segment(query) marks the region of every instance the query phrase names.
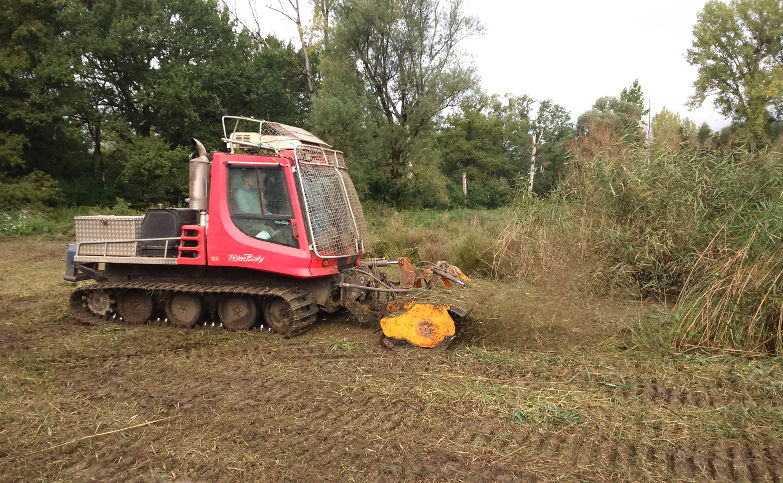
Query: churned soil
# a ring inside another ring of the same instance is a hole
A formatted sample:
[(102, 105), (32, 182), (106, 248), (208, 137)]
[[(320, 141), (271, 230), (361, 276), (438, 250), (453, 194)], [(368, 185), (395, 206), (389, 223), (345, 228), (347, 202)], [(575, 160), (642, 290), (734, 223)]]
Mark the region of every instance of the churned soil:
[(61, 280), (63, 242), (29, 238), (0, 240), (1, 252), (21, 254), (0, 261), (0, 366), (0, 472), (6, 480), (126, 480), (421, 480), (617, 479), (626, 480), (779, 480), (783, 475), (783, 380), (778, 359), (752, 360), (706, 354), (682, 354), (628, 347), (626, 320), (643, 317), (646, 309), (633, 304), (551, 291), (545, 286), (500, 284), (460, 329), (460, 339), (445, 351), (381, 347), (378, 332), (354, 326), (348, 318), (324, 318), (304, 335), (288, 339), (266, 331), (232, 332), (209, 328), (187, 330), (156, 326), (80, 325), (66, 311), (71, 286)]

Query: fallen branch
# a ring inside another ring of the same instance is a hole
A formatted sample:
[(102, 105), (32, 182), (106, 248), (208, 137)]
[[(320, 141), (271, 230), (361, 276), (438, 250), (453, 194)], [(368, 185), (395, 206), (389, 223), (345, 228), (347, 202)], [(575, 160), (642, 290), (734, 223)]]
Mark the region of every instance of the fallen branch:
[(114, 430), (94, 434), (81, 437), (39, 450), (28, 453), (22, 456), (27, 456), (47, 451), (82, 441), (111, 434), (118, 433), (150, 425), (174, 418), (176, 416), (171, 416), (162, 418)]

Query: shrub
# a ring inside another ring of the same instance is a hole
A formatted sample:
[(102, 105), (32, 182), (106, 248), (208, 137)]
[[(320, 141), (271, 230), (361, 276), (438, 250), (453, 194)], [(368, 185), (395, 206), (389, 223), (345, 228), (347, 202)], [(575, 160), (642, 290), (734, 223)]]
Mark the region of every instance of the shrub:
[(0, 181), (0, 210), (18, 210), (31, 208), (39, 210), (47, 206), (53, 206), (62, 201), (62, 192), (57, 182), (51, 176), (40, 171), (36, 170), (21, 178), (10, 181)]
[(377, 204), (366, 211), (373, 240), (370, 255), (391, 258), (406, 256), (415, 262), (445, 260), (458, 266), (467, 273), (495, 278), (517, 277), (535, 279), (543, 276), (560, 274), (567, 268), (574, 268), (573, 260), (582, 258), (589, 244), (584, 240), (590, 235), (580, 224), (582, 220), (575, 217), (570, 205), (560, 200), (521, 199), (511, 207), (492, 210), (459, 209), (447, 211), (424, 210), (399, 212)]
[(751, 250), (766, 251), (769, 243), (779, 240), (783, 231), (783, 163), (779, 153), (739, 153), (724, 155), (711, 151), (681, 152), (636, 150), (627, 155), (608, 156), (599, 154), (593, 160), (580, 162), (566, 181), (565, 189), (568, 196), (581, 204), (584, 216), (592, 218), (599, 232), (598, 249), (606, 258), (606, 273), (623, 274), (628, 285), (640, 296), (677, 297), (698, 256), (721, 226), (725, 226), (726, 247), (737, 248), (745, 244), (750, 233), (759, 232)]

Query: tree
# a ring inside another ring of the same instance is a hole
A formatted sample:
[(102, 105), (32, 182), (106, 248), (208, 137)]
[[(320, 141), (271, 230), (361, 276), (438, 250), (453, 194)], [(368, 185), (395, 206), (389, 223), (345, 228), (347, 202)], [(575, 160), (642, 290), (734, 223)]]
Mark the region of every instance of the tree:
[(527, 190), (528, 196), (532, 195), (534, 186), (534, 181), (536, 169), (536, 154), (540, 143), (551, 141), (555, 142), (562, 141), (571, 134), (570, 122), (570, 113), (563, 107), (553, 103), (551, 100), (540, 101), (537, 116), (530, 121), (530, 128), (532, 136), (532, 142), (530, 166), (528, 172), (528, 186)]
[(639, 143), (644, 139), (643, 122), (643, 115), (648, 112), (644, 107), (644, 97), (637, 79), (629, 88), (624, 88), (619, 97), (606, 96), (597, 99), (592, 109), (580, 115), (577, 121), (577, 132), (582, 136), (587, 137), (591, 136), (591, 130), (599, 130), (604, 134), (610, 132), (622, 139), (625, 144), (632, 145)]
[(623, 89), (620, 95), (620, 101), (632, 104), (637, 108), (640, 113), (640, 117), (647, 114), (648, 111), (644, 107), (644, 99), (641, 87), (637, 79), (633, 81), (631, 86)]
[[(220, 117), (227, 113), (248, 114), (300, 125), (309, 111), (308, 80), (294, 65), (301, 60), (302, 53), (270, 36), (260, 43), (246, 30), (237, 28), (225, 9), (219, 8), (216, 0), (121, 0), (114, 2), (72, 0), (54, 7), (46, 25), (58, 26), (56, 39), (37, 51), (42, 52), (40, 61), (30, 76), (33, 94), (27, 97), (46, 103), (46, 112), (59, 123), (60, 129), (83, 141), (90, 147), (72, 146), (52, 156), (39, 156), (28, 162), (27, 169), (37, 169), (74, 181), (66, 186), (69, 196), (77, 202), (96, 202), (96, 194), (112, 200), (117, 193), (139, 202), (162, 196), (161, 201), (176, 201), (187, 179), (179, 176), (177, 187), (162, 178), (180, 172), (174, 165), (187, 157), (179, 146), (189, 146), (191, 137), (201, 137), (208, 148), (219, 147)], [(64, 163), (51, 161), (61, 159), (63, 151), (80, 154), (77, 158), (92, 160), (90, 166), (77, 159)], [(137, 179), (145, 179), (145, 190), (135, 190), (134, 184)], [(131, 153), (135, 150), (148, 156), (148, 161)], [(39, 153), (52, 143), (48, 141), (34, 151)]]
[[(442, 171), (450, 181), (450, 193), (453, 202), (462, 202), (464, 197), (459, 189), (462, 172), (466, 173), (468, 180), (468, 196), (464, 201), (470, 206), (496, 207), (506, 202), (514, 189), (528, 189), (531, 167), (534, 174), (533, 192), (545, 194), (556, 186), (567, 154), (564, 143), (574, 135), (568, 112), (562, 107), (549, 100), (537, 102), (528, 96), (508, 96), (504, 97), (480, 95), (463, 103), (458, 111), (447, 116), (438, 136), (440, 148), (443, 154)], [(532, 161), (534, 145), (536, 150), (534, 165)]]
[[(530, 137), (527, 133), (527, 124), (511, 121), (503, 110), (503, 105), (498, 98), (481, 95), (462, 103), (459, 111), (451, 113), (446, 117), (438, 135), (438, 145), (443, 157), (441, 169), (449, 180), (449, 192), (452, 203), (474, 207), (497, 207), (506, 202), (512, 193), (513, 185), (520, 171), (524, 156), (516, 148), (518, 144), (528, 146)], [(460, 187), (464, 172), (467, 179), (467, 195), (463, 194)]]
[(40, 101), (40, 97), (35, 95), (35, 74), (43, 60), (44, 54), (53, 42), (58, 32), (58, 27), (54, 21), (57, 10), (57, 4), (54, 0), (46, 1), (22, 0), (0, 0), (0, 176), (17, 176), (29, 171), (25, 157), (25, 151), (30, 145), (36, 129), (52, 134), (52, 123), (55, 117), (50, 114), (50, 105)]
[(691, 49), (687, 51), (687, 61), (698, 68), (698, 76), (694, 84), (695, 91), (689, 103), (694, 107), (702, 105), (708, 96), (714, 96), (714, 104), (724, 116), (729, 117), (738, 126), (740, 134), (754, 144), (764, 141), (766, 125), (783, 116), (783, 4), (777, 0), (734, 0), (728, 4), (715, 0), (711, 0), (704, 7), (693, 30), (694, 37)]
[(700, 145), (705, 147), (711, 145), (711, 140), (714, 134), (714, 133), (708, 124), (705, 122), (699, 126), (697, 133), (697, 140)]
[(44, 89), (39, 77), (47, 61), (48, 53), (56, 43), (63, 30), (63, 25), (56, 20), (62, 3), (56, 0), (0, 0), (0, 193), (0, 209), (46, 205), (62, 200), (59, 183), (49, 175), (67, 172), (85, 153), (81, 132), (61, 112), (60, 107), (47, 92), (57, 88), (56, 84), (49, 85)]
[(605, 96), (597, 99), (590, 110), (581, 114), (576, 122), (576, 130), (579, 137), (571, 147), (572, 152), (577, 153), (579, 158), (590, 158), (598, 152), (607, 149), (625, 149), (629, 147), (638, 145), (645, 137), (643, 116), (648, 112), (644, 107), (644, 97), (638, 80), (634, 80), (631, 86), (622, 90), (619, 97)]
[[(653, 137), (652, 142), (652, 147), (657, 150), (662, 150), (672, 153), (687, 149), (698, 148), (705, 141), (709, 134), (702, 140), (703, 134), (691, 120), (687, 118), (682, 118), (677, 114), (663, 108), (652, 120), (651, 128)], [(705, 123), (701, 129), (703, 131), (705, 125), (708, 133), (710, 128)]]
[[(392, 201), (431, 203), (425, 197), (443, 200), (443, 190), (437, 187), (437, 160), (431, 155), (423, 158), (422, 153), (434, 151), (421, 148), (432, 144), (426, 139), (432, 136), (438, 115), (448, 108), (458, 106), (476, 86), (477, 80), (471, 65), (459, 52), (458, 45), (462, 39), (479, 31), (477, 21), (462, 14), (460, 0), (450, 0), (442, 3), (435, 0), (347, 0), (336, 8), (335, 22), (331, 30), (332, 46), (324, 62), (324, 87), (314, 98), (311, 126), (322, 136), (330, 127), (324, 123), (335, 118), (346, 120), (344, 104), (350, 105), (354, 123), (370, 133), (371, 145), (352, 150), (356, 153), (361, 152), (370, 171), (365, 177), (369, 189), (379, 198)], [(433, 178), (430, 193), (411, 192), (412, 187), (427, 185), (414, 179), (417, 171)]]
[[(301, 2), (297, 0), (277, 0), (277, 6), (267, 5), (267, 8), (281, 15), (296, 26), (299, 43), (298, 49), (304, 62), (292, 59), (291, 65), (302, 72), (306, 76), (308, 88), (308, 99), (314, 94), (318, 87), (317, 55), (329, 41), (330, 19), (340, 0), (313, 0)], [(268, 36), (263, 33), (260, 20), (261, 15), (255, 5), (251, 0), (247, 2), (254, 26), (250, 26), (235, 8), (231, 8), (227, 0), (221, 0), (222, 4), (231, 13), (235, 20), (261, 44), (266, 47), (275, 50), (274, 43), (267, 42)], [(308, 26), (306, 17), (308, 12), (313, 12)]]
[[(202, 138), (209, 148), (219, 148), (220, 116), (229, 113), (259, 116), (292, 124), (302, 124), (310, 109), (308, 79), (297, 66), (305, 62), (301, 51), (270, 36), (259, 40), (250, 32), (237, 26), (215, 0), (118, 0), (104, 3), (90, 0), (0, 0), (0, 182), (7, 205), (28, 202), (33, 182), (47, 184), (40, 192), (55, 193), (59, 183), (69, 202), (86, 203), (105, 202), (124, 195), (130, 202), (177, 201), (187, 180), (181, 173), (192, 136)], [(41, 195), (47, 204), (58, 198)], [(26, 193), (14, 199), (12, 192)], [(315, 59), (310, 68), (317, 72)]]

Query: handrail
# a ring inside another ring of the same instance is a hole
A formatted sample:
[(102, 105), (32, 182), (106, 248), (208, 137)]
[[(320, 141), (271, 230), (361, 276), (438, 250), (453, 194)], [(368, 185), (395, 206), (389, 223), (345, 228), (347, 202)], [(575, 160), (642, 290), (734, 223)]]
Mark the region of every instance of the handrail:
[(85, 256), (99, 256), (108, 257), (108, 250), (109, 244), (129, 243), (133, 243), (133, 255), (110, 255), (113, 257), (135, 257), (138, 250), (138, 243), (142, 242), (157, 241), (165, 241), (163, 257), (166, 258), (168, 253), (169, 245), (169, 241), (179, 241), (181, 237), (168, 237), (164, 238), (148, 238), (119, 240), (100, 240), (78, 241), (76, 243), (76, 255), (79, 256), (80, 249), (82, 245), (103, 245), (103, 255), (82, 255)]

